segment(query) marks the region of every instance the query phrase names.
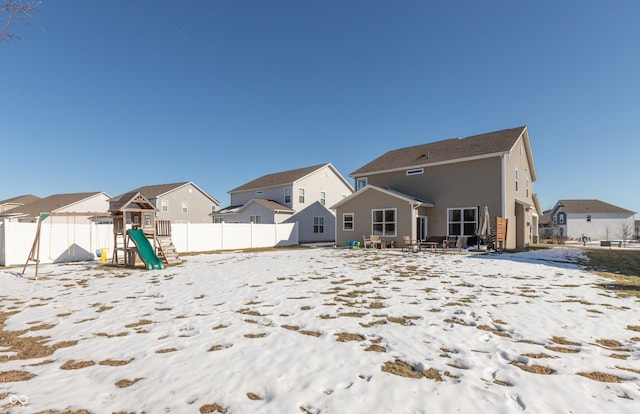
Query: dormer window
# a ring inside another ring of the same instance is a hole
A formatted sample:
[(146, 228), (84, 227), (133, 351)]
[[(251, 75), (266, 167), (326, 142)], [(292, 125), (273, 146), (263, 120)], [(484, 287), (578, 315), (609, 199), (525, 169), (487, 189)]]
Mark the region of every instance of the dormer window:
[(367, 185), (367, 178), (365, 177), (363, 178), (358, 178), (356, 182), (356, 190), (359, 190), (363, 188)]

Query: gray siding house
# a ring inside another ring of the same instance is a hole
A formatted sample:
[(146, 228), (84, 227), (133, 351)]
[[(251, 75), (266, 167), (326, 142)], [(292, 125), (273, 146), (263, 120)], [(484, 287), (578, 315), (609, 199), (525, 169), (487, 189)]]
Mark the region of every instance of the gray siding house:
[[(160, 220), (169, 220), (174, 223), (212, 223), (211, 214), (219, 209), (220, 202), (197, 186), (194, 182), (189, 182), (143, 186), (126, 193), (130, 193), (141, 192), (158, 210), (156, 217)], [(118, 201), (119, 196), (113, 199)]]
[(286, 222), (299, 222), (299, 242), (322, 242), (335, 240), (335, 213), (327, 208), (353, 193), (353, 188), (331, 163), (318, 165), (265, 175), (240, 186), (230, 191), (230, 205), (213, 214), (214, 222), (276, 224)]
[(351, 240), (362, 241), (363, 236), (374, 234), (382, 236), (383, 241), (401, 244), (405, 235), (420, 240), (430, 236), (461, 236), (465, 241), (476, 234), (480, 221), (480, 214), (486, 205), (489, 211), (493, 229), (497, 216), (509, 219), (504, 248), (521, 248), (537, 241), (537, 225), (538, 213), (532, 185), (537, 179), (527, 126), (461, 138), (456, 138), (389, 151), (350, 174), (355, 181), (356, 193), (330, 207), (336, 212), (337, 243), (342, 245)]

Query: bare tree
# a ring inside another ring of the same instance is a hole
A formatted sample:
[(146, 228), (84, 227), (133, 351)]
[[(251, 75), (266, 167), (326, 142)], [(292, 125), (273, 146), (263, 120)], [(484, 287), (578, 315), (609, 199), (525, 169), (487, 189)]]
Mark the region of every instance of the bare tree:
[(29, 25), (30, 23), (31, 13), (35, 11), (39, 8), (41, 1), (4, 0), (0, 0), (0, 41), (9, 41), (15, 39), (19, 39), (21, 37), (10, 31), (11, 26), (16, 22), (20, 22)]
[(626, 220), (622, 220), (621, 225), (618, 231), (618, 235), (622, 240), (622, 246), (626, 246), (626, 241), (630, 239), (632, 237), (633, 233), (633, 226), (630, 221)]

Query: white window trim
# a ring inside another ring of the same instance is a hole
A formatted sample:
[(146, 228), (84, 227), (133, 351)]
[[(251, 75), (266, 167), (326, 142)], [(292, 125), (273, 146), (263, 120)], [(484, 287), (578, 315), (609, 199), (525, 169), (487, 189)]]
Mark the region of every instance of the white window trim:
[[(356, 190), (359, 190), (365, 187), (368, 183), (368, 178), (366, 177), (361, 177), (363, 178), (358, 178), (356, 181)], [(359, 184), (362, 183), (362, 185)]]
[[(353, 213), (343, 213), (342, 227), (342, 231), (348, 232), (349, 231), (354, 231), (355, 229), (355, 214)], [(348, 216), (352, 217), (351, 218), (351, 229), (346, 229), (345, 226), (345, 218)]]
[[(374, 216), (376, 211), (382, 211), (383, 222), (379, 222), (382, 224), (382, 234), (379, 236), (386, 237), (396, 237), (398, 228), (398, 217), (397, 208), (383, 208), (379, 209), (371, 209), (371, 234), (376, 234), (373, 229), (375, 223), (379, 223), (374, 221)], [(385, 211), (394, 211), (394, 216), (395, 220), (393, 221), (394, 225), (394, 230), (393, 234), (386, 234), (385, 229), (387, 222), (383, 219), (385, 219)]]
[[(463, 234), (449, 234), (449, 227), (451, 222), (449, 218), (450, 216), (450, 211), (455, 210), (460, 210), (461, 214), (461, 221), (459, 222), (461, 227), (461, 233), (464, 233), (464, 225), (467, 223), (475, 223), (474, 228), (477, 228), (479, 224), (479, 213), (477, 207), (468, 206), (468, 207), (447, 208), (447, 236), (463, 236)], [(471, 210), (475, 211), (475, 221), (464, 221), (464, 210)], [(471, 235), (466, 235), (469, 236)]]
[(420, 168), (416, 169), (406, 170), (406, 176), (419, 175), (424, 173), (424, 168)]

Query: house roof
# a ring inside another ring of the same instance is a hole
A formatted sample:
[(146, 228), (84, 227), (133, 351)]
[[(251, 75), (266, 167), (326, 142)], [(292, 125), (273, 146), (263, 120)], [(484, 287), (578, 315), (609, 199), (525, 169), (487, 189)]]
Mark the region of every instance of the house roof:
[(106, 197), (110, 197), (106, 193), (100, 192), (89, 192), (85, 193), (54, 194), (47, 197), (35, 200), (31, 202), (6, 211), (1, 214), (6, 215), (29, 217), (36, 217), (43, 213), (54, 213), (60, 210), (68, 208), (72, 205), (100, 194), (105, 194)]
[(41, 198), (34, 195), (22, 195), (20, 196), (19, 196), (4, 200), (0, 200), (0, 205), (9, 204), (26, 204), (37, 200)]
[(281, 212), (294, 213), (294, 210), (275, 201), (271, 200), (258, 198), (254, 198), (240, 208), (240, 211), (243, 210), (251, 204), (256, 203), (261, 205), (275, 212)]
[(518, 139), (527, 130), (525, 125), (520, 127), (461, 138), (455, 138), (389, 151), (350, 174), (353, 177), (390, 170), (421, 167), (472, 158), (491, 156), (510, 152)]
[(404, 193), (387, 188), (375, 186), (370, 184), (368, 184), (360, 190), (343, 199), (329, 208), (334, 210), (346, 203), (363, 194), (368, 191), (376, 191), (380, 192), (385, 193), (394, 197), (408, 202), (412, 204), (418, 204), (423, 205), (427, 207), (432, 207), (435, 205), (433, 203)]
[(291, 184), (324, 167), (328, 166), (344, 181), (346, 185), (351, 186), (330, 163), (326, 163), (318, 165), (292, 170), (270, 174), (268, 174), (253, 180), (229, 191), (229, 193), (274, 187)]
[(119, 197), (110, 200), (109, 212), (138, 211), (159, 211), (148, 199), (141, 191), (133, 191), (119, 196)]
[[(180, 188), (188, 185), (192, 185), (194, 187), (213, 202), (219, 206), (220, 202), (197, 186), (194, 182), (191, 181), (183, 182), (164, 184), (143, 186), (135, 189), (130, 192), (139, 192), (143, 194), (146, 198), (151, 199), (158, 198), (172, 191), (174, 191)], [(119, 198), (120, 196), (116, 197)]]
[(579, 199), (577, 200), (559, 200), (556, 206), (563, 206), (562, 210), (566, 213), (570, 214), (581, 213), (616, 213), (635, 214), (635, 212), (598, 200), (594, 199)]

